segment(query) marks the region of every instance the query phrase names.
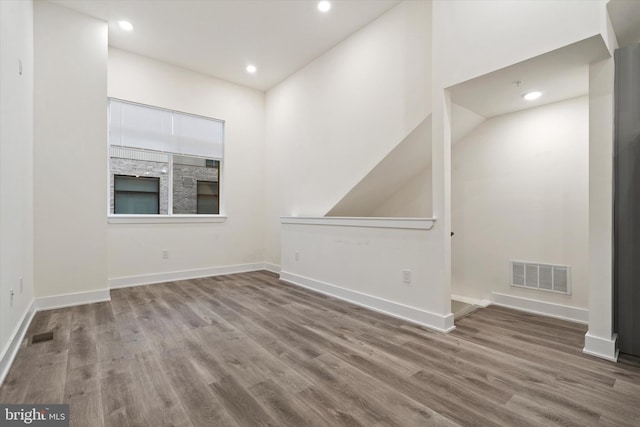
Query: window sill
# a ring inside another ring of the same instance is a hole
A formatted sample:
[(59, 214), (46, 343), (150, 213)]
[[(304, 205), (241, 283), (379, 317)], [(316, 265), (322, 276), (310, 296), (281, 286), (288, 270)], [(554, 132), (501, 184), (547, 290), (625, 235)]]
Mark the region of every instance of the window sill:
[(220, 223), (225, 222), (227, 217), (222, 215), (108, 215), (107, 218), (109, 224), (167, 224), (190, 223)]

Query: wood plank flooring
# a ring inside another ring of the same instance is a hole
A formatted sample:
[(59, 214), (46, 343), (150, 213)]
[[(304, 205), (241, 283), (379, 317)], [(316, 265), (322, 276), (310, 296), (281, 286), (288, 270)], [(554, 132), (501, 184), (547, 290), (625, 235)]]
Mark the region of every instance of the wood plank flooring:
[[(456, 332), (445, 335), (280, 282), (276, 276), (266, 271), (113, 290), (111, 302), (40, 312), (34, 318), (24, 342), (0, 392), (1, 403), (70, 403), (72, 426), (444, 426), (456, 425), (503, 426), (574, 425), (640, 426), (640, 363), (630, 360), (615, 364), (582, 355), (585, 326), (494, 307), (479, 310), (458, 321)], [(55, 340), (30, 345), (31, 335), (53, 329)]]

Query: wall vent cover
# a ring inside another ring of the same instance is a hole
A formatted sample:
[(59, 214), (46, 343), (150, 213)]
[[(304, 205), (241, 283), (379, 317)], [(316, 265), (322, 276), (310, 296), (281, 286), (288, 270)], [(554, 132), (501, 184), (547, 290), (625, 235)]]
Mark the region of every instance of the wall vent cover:
[(195, 185), (195, 181), (194, 177), (183, 176), (182, 181), (183, 186), (191, 187)]
[(570, 266), (544, 264), (519, 261), (511, 261), (511, 286), (565, 294), (570, 294)]

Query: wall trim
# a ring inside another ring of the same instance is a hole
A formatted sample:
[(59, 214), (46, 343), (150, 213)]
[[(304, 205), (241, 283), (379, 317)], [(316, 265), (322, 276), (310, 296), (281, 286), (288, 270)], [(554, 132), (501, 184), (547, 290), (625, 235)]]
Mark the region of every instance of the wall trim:
[(277, 274), (280, 274), (281, 270), (281, 267), (278, 265), (266, 262), (265, 262), (263, 266), (263, 269), (270, 272)]
[(585, 335), (585, 345), (583, 349), (583, 353), (593, 356), (608, 360), (613, 362), (617, 362), (619, 352), (617, 348), (617, 334), (613, 334), (611, 338), (603, 338), (592, 335), (589, 331)]
[(3, 350), (2, 354), (0, 356), (0, 386), (2, 385), (12, 365), (31, 322), (36, 312), (34, 298), (31, 302), (23, 314), (21, 321), (15, 328), (11, 336), (11, 338)]
[(222, 275), (242, 273), (263, 270), (273, 271), (268, 268), (268, 266), (277, 267), (277, 274), (280, 268), (274, 265), (261, 262), (262, 263), (253, 263), (216, 267), (205, 268), (141, 275), (112, 278), (108, 279), (108, 284), (110, 289), (114, 289), (159, 283), (181, 280), (209, 277)]
[(36, 311), (41, 311), (55, 309), (100, 302), (110, 301), (110, 296), (109, 289), (98, 290), (63, 294), (36, 298), (35, 303), (36, 307)]
[(589, 310), (581, 308), (520, 297), (500, 293), (492, 292), (491, 302), (496, 305), (528, 312), (584, 324), (588, 324), (589, 320)]
[(457, 301), (485, 308), (491, 305), (491, 301), (487, 299), (480, 299), (472, 298), (454, 294), (452, 294), (450, 299)]
[(408, 229), (430, 230), (433, 226), (435, 222), (435, 218), (419, 218), (373, 217), (281, 217), (281, 224), (292, 224), (313, 225), (336, 226), (362, 227)]
[(452, 313), (448, 315), (444, 316), (384, 299), (343, 288), (324, 282), (287, 272), (282, 271), (280, 275), (280, 279), (291, 284), (298, 286), (320, 293), (337, 298), (374, 311), (420, 325), (436, 331), (447, 333), (455, 330), (454, 321), (454, 317)]

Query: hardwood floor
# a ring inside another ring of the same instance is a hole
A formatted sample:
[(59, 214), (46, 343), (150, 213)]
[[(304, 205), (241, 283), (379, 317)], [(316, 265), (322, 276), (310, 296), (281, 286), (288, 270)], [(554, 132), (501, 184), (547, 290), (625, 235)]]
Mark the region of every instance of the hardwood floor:
[(23, 345), (0, 391), (1, 403), (70, 403), (72, 426), (262, 426), (358, 426), (505, 425), (509, 426), (570, 425), (640, 426), (640, 364), (630, 359), (616, 365), (581, 354), (585, 326), (494, 307), (478, 310), (458, 321), (456, 331), (446, 336), (281, 282), (271, 273), (259, 272), (113, 290), (110, 302), (37, 313), (27, 336), (53, 329), (54, 341)]

